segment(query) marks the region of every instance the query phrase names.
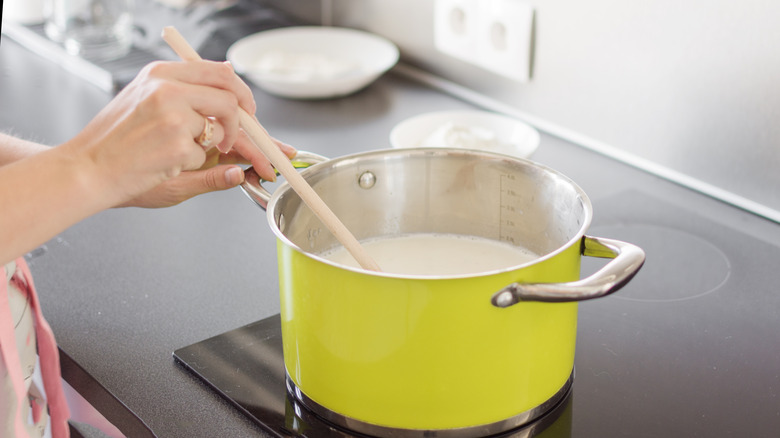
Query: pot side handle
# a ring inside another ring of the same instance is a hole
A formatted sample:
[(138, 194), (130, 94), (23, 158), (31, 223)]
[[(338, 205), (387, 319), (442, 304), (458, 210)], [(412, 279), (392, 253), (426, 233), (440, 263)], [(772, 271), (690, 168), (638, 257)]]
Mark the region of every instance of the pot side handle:
[[(272, 194), (262, 185), (263, 180), (251, 166), (244, 170), (245, 176), (245, 180), (240, 184), (240, 188), (252, 201), (265, 210)], [(294, 168), (298, 169), (307, 168), (318, 163), (328, 161), (328, 158), (314, 153), (302, 151), (298, 151), (295, 157), (290, 160)]]
[(581, 252), (583, 256), (588, 256), (614, 259), (589, 277), (577, 281), (564, 283), (532, 283), (526, 284), (514, 283), (495, 293), (491, 300), (492, 304), (497, 307), (503, 308), (511, 306), (522, 301), (558, 302), (583, 301), (608, 295), (614, 293), (628, 283), (640, 269), (645, 260), (645, 252), (637, 246), (626, 242), (612, 239), (584, 236), (581, 245)]

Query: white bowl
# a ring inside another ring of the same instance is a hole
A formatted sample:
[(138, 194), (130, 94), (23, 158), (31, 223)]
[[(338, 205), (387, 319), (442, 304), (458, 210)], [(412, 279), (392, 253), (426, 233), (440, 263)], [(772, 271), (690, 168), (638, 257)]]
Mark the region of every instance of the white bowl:
[(426, 113), (408, 119), (395, 126), (390, 133), (390, 141), (393, 148), (440, 147), (448, 147), (491, 151), (528, 159), (536, 150), (540, 142), (540, 136), (537, 130), (525, 123), (507, 116), (486, 111), (468, 110), (445, 111)]
[(320, 99), (344, 96), (364, 88), (396, 64), (399, 58), (399, 50), (393, 43), (379, 36), (353, 29), (329, 27), (301, 26), (283, 28), (260, 32), (238, 40), (228, 49), (227, 58), (237, 71), (265, 91), (283, 97), (301, 99)]

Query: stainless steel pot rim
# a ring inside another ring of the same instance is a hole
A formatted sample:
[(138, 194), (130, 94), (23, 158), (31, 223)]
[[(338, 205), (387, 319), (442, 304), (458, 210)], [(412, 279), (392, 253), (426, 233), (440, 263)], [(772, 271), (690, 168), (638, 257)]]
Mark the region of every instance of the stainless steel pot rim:
[(338, 264), (321, 257), (317, 254), (304, 250), (285, 236), (275, 223), (274, 212), (280, 197), (293, 188), (285, 181), (273, 193), (266, 209), (269, 226), (277, 237), (289, 247), (310, 258), (335, 267), (367, 275), (404, 279), (425, 280), (443, 280), (486, 277), (513, 271), (537, 264), (552, 258), (574, 245), (580, 245), (583, 238), (592, 221), (593, 209), (589, 198), (582, 188), (569, 178), (557, 170), (531, 160), (494, 152), (473, 150), (458, 148), (428, 147), (428, 148), (390, 149), (374, 150), (330, 159), (326, 161), (317, 163), (301, 171), (304, 178), (307, 173), (312, 173), (323, 167), (351, 166), (354, 162), (378, 156), (398, 157), (424, 155), (432, 156), (453, 155), (469, 155), (477, 159), (500, 159), (519, 162), (524, 165), (537, 168), (548, 173), (572, 186), (575, 190), (583, 204), (585, 213), (578, 231), (570, 240), (553, 251), (547, 253), (527, 263), (507, 267), (503, 269), (459, 275), (437, 276), (415, 275), (404, 275), (392, 273), (371, 271)]
[[(407, 429), (390, 427), (369, 423), (337, 413), (317, 403), (307, 396), (295, 383), (285, 372), (286, 387), (289, 395), (302, 406), (323, 419), (337, 426), (353, 431), (376, 437), (409, 438), (465, 438), (486, 437), (533, 425), (534, 421), (539, 420), (564, 402), (569, 396), (571, 392), (575, 373), (574, 369), (562, 387), (546, 401), (533, 408), (509, 418), (493, 423), (483, 425), (446, 429)], [(533, 426), (518, 432), (527, 432), (526, 437), (534, 436), (539, 430)], [(541, 427), (547, 427), (549, 423), (544, 423)]]

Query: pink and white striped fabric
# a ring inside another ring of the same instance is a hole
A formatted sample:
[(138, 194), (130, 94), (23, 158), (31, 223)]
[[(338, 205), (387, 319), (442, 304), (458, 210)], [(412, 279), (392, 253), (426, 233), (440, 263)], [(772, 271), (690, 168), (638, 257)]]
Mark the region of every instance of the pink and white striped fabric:
[[(31, 438), (41, 436), (46, 426), (50, 421), (52, 438), (70, 437), (68, 424), (69, 412), (61, 382), (59, 354), (52, 330), (42, 315), (29, 268), (22, 257), (4, 267), (0, 282), (0, 433), (0, 435), (21, 438)], [(25, 295), (32, 315), (34, 329), (18, 338), (9, 298), (12, 291)], [(30, 373), (29, 364), (23, 369), (20, 355), (36, 345), (45, 394), (45, 400), (35, 385), (25, 382)]]

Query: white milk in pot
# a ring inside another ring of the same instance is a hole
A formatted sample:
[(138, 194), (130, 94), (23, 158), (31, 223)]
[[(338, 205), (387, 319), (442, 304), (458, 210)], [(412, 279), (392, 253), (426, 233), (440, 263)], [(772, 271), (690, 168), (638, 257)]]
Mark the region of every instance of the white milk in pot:
[[(450, 234), (420, 233), (366, 240), (361, 243), (367, 252), (377, 263), (383, 272), (403, 275), (432, 276), (467, 275), (505, 269), (535, 260), (539, 256), (528, 250), (514, 245), (486, 238)], [(358, 264), (344, 247), (341, 246), (320, 255), (327, 260), (350, 267), (359, 268)]]

